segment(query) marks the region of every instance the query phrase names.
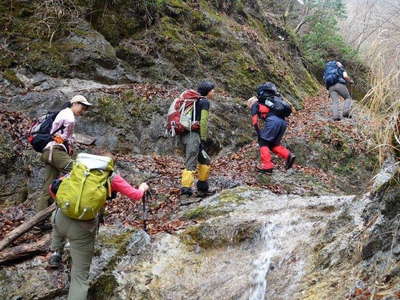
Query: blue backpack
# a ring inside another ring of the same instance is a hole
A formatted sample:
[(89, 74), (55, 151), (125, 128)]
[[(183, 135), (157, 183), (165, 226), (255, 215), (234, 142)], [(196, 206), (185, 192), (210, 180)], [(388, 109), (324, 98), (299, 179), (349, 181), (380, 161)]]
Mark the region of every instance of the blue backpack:
[(59, 112), (59, 111), (55, 112), (49, 112), (41, 117), (32, 124), (27, 134), (29, 143), (32, 145), (34, 150), (41, 153), (48, 143), (53, 140), (53, 135), (57, 132), (63, 129), (63, 126), (62, 126), (54, 132), (52, 134), (51, 131), (52, 125), (55, 119)]
[(340, 78), (341, 80), (342, 75), (336, 61), (328, 61), (330, 62), (326, 63), (323, 78), (324, 82), (327, 88), (329, 88), (331, 86), (332, 86), (341, 81)]

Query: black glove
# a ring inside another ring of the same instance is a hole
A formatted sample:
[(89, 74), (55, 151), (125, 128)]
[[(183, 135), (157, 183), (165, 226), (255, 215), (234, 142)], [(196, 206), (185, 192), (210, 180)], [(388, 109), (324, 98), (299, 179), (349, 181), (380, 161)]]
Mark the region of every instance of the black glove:
[(208, 139), (207, 141), (205, 140), (201, 140), (200, 145), (200, 151), (205, 150), (207, 153), (207, 150), (209, 146), (211, 143)]

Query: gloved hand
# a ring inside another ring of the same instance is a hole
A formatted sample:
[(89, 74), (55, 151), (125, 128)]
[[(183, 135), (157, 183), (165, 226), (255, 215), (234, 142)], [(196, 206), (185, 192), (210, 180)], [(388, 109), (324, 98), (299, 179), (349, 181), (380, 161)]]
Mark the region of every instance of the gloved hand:
[(202, 140), (201, 140), (199, 148), (200, 152), (203, 150), (206, 150), (206, 141)]
[(144, 182), (145, 183), (141, 183), (138, 188), (140, 190), (144, 192), (144, 193), (148, 191), (149, 189), (149, 188), (148, 184)]
[(208, 140), (201, 140), (200, 147), (200, 151), (203, 150), (207, 151), (206, 152), (208, 151), (210, 147), (213, 143), (211, 139), (206, 139)]
[(58, 144), (63, 144), (64, 142), (64, 140), (61, 136), (57, 135), (53, 137), (53, 140)]

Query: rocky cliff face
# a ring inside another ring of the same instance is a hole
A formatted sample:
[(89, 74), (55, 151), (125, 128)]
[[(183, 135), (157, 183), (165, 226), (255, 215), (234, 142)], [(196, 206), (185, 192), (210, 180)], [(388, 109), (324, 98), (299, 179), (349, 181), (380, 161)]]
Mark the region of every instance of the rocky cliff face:
[[(200, 80), (210, 79), (216, 82), (220, 92), (212, 107), (213, 113), (211, 119), (212, 153), (217, 154), (223, 149), (237, 149), (253, 140), (244, 100), (253, 95), (256, 86), (266, 80), (274, 81), (282, 92), (296, 108), (301, 108), (304, 97), (316, 92), (319, 86), (303, 65), (300, 54), (292, 37), (280, 27), (279, 19), (265, 9), (261, 1), (238, 2), (188, 1), (167, 1), (45, 1), (3, 1), (0, 5), (0, 25), (5, 29), (0, 36), (3, 45), (0, 49), (2, 59), (0, 67), (0, 104), (8, 111), (24, 112), (24, 128), (20, 128), (21, 135), (28, 126), (29, 120), (51, 110), (57, 110), (76, 93), (83, 94), (95, 103), (95, 108), (84, 118), (78, 122), (77, 132), (88, 134), (97, 138), (96, 144), (121, 153), (173, 153), (176, 148), (175, 141), (163, 138), (165, 114), (171, 101), (185, 88), (194, 88)], [(13, 176), (3, 175), (4, 189), (15, 190), (16, 184), (25, 181), (19, 170), (30, 170), (38, 175), (36, 168), (31, 169), (25, 162), (38, 160), (29, 151), (16, 155), (9, 152), (22, 136), (10, 138), (7, 133), (2, 136), (5, 141), (1, 154)], [(39, 184), (29, 184), (29, 190), (35, 190)], [(11, 185), (9, 177), (15, 180)], [(8, 124), (14, 128), (15, 123)]]
[(268, 6), (261, 1), (218, 1), (193, 1), (168, 0), (164, 1), (87, 1), (30, 1), (3, 1), (0, 8), (2, 26), (7, 29), (3, 35), (4, 47), (0, 50), (4, 59), (1, 66), (5, 80), (14, 85), (21, 87), (25, 85), (15, 73), (15, 67), (23, 67), (32, 73), (41, 72), (54, 77), (80, 78), (110, 84), (148, 81), (189, 87), (204, 78), (212, 78), (221, 87), (234, 96), (240, 95), (246, 97), (254, 92), (254, 87), (261, 82), (268, 80), (276, 82), (284, 94), (291, 95), (298, 105), (304, 96), (316, 91), (315, 81), (305, 69), (293, 38), (282, 28), (278, 17), (269, 13)]

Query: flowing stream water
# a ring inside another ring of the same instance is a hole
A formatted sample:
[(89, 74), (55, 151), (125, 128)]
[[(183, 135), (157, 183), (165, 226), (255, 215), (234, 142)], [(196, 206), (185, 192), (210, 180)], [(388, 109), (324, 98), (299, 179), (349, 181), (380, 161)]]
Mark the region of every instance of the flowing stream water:
[(266, 224), (263, 228), (261, 235), (261, 240), (263, 244), (263, 249), (260, 256), (253, 262), (254, 270), (251, 275), (251, 279), (252, 285), (249, 297), (249, 300), (257, 300), (264, 299), (267, 287), (266, 277), (271, 265), (272, 258), (276, 255), (277, 249), (276, 242), (272, 236), (272, 230), (270, 224)]
[[(141, 263), (137, 261), (134, 267), (123, 264), (116, 267), (122, 287), (130, 282), (140, 282), (140, 277), (146, 276), (152, 279), (150, 283), (137, 288), (136, 292), (145, 290), (150, 299), (182, 299), (221, 300), (225, 299), (256, 300), (279, 300), (298, 299), (296, 295), (300, 292), (300, 285), (314, 254), (314, 248), (318, 243), (317, 233), (322, 232), (329, 222), (333, 222), (343, 214), (349, 215), (352, 220), (347, 222), (354, 228), (361, 224), (360, 216), (362, 204), (358, 206), (354, 196), (331, 196), (303, 197), (291, 195), (275, 195), (264, 190), (250, 190), (244, 191), (239, 189), (235, 191), (244, 201), (234, 205), (223, 203), (232, 209), (229, 214), (212, 217), (212, 208), (221, 207), (221, 198), (215, 196), (200, 205), (211, 210), (209, 219), (200, 224), (195, 235), (201, 245), (203, 238), (212, 246), (204, 247), (188, 247), (182, 240), (182, 236), (168, 235), (159, 235), (152, 245), (152, 262)], [(254, 233), (253, 237), (237, 243), (237, 237), (243, 230)], [(141, 299), (139, 293), (131, 293), (132, 299)]]

